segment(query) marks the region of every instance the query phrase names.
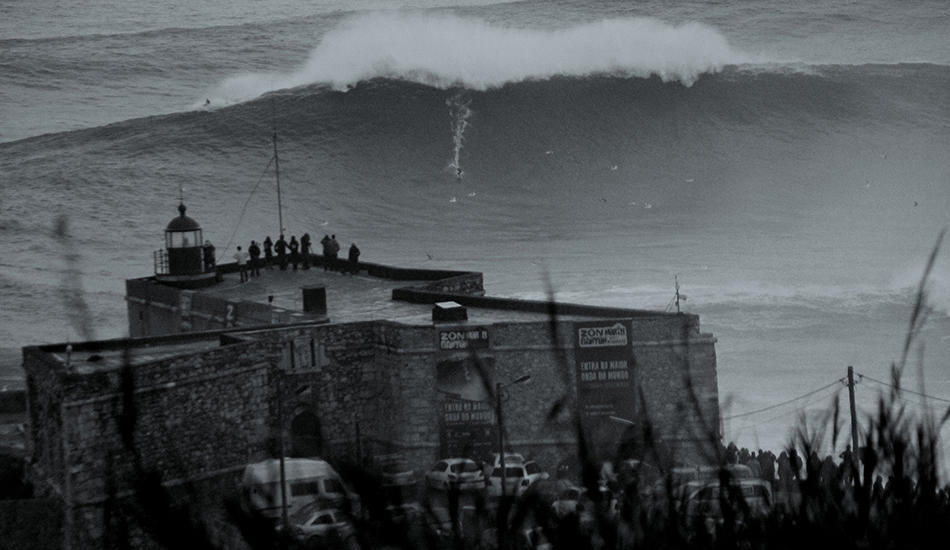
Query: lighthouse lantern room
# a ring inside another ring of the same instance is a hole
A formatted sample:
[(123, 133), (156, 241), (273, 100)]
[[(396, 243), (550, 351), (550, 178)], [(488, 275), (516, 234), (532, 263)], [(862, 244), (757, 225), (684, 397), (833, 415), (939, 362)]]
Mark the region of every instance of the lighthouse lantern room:
[(195, 220), (185, 215), (186, 207), (181, 202), (178, 208), (180, 215), (172, 220), (167, 226), (165, 232), (165, 249), (155, 251), (155, 275), (157, 280), (163, 283), (182, 288), (196, 288), (213, 285), (217, 274), (214, 256), (214, 247), (204, 242), (201, 227)]

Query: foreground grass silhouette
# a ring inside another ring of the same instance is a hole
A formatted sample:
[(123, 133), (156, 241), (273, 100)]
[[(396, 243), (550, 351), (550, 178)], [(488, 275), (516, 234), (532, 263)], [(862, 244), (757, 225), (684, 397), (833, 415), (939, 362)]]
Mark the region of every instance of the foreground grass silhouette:
[[(706, 458), (709, 465), (719, 467), (718, 513), (713, 516), (692, 513), (674, 476), (675, 456), (668, 456), (646, 416), (635, 439), (620, 442), (618, 455), (599, 458), (591, 447), (575, 399), (566, 394), (550, 406), (549, 419), (571, 412), (578, 445), (572, 483), (586, 488), (589, 498), (576, 513), (554, 514), (550, 494), (532, 490), (493, 503), (479, 497), (464, 499), (455, 491), (433, 496), (425, 491), (409, 494), (384, 489), (375, 474), (360, 464), (334, 464), (362, 499), (362, 510), (347, 510), (358, 534), (352, 540), (322, 540), (322, 547), (469, 549), (499, 550), (536, 548), (573, 549), (800, 549), (814, 546), (863, 549), (929, 548), (950, 541), (950, 494), (939, 478), (939, 432), (950, 416), (950, 408), (938, 418), (910, 416), (902, 404), (901, 384), (908, 358), (930, 313), (926, 289), (944, 234), (939, 235), (918, 288), (901, 359), (892, 365), (893, 391), (879, 396), (877, 411), (859, 430), (864, 446), (856, 452), (859, 461), (846, 460), (835, 476), (824, 473), (817, 457), (824, 437), (830, 433), (833, 449), (839, 440), (838, 409), (832, 406), (822, 423), (812, 426), (803, 425), (785, 450), (790, 470), (764, 512), (749, 505), (734, 478), (734, 454), (721, 444), (715, 422), (710, 421), (704, 435), (716, 451)], [(125, 449), (133, 461), (135, 494), (128, 498), (114, 497), (107, 502), (102, 544), (109, 548), (238, 548), (265, 549), (298, 547), (302, 544), (280, 537), (271, 523), (244, 512), (235, 499), (224, 503), (225, 517), (209, 518), (198, 495), (186, 489), (172, 496), (155, 473), (145, 470), (135, 442), (136, 413), (131, 368), (127, 362), (122, 373), (124, 400), (116, 415)], [(602, 491), (600, 474), (605, 458), (620, 472), (623, 461), (634, 456), (651, 466), (629, 472), (607, 491)], [(400, 517), (392, 512), (406, 500), (418, 500), (418, 507)], [(550, 321), (552, 342), (558, 339), (552, 298)], [(562, 355), (558, 366), (567, 374), (571, 367)], [(887, 486), (875, 482), (881, 474), (890, 476)], [(221, 531), (237, 533), (239, 537), (222, 537)], [(482, 368), (488, 389), (493, 387)]]

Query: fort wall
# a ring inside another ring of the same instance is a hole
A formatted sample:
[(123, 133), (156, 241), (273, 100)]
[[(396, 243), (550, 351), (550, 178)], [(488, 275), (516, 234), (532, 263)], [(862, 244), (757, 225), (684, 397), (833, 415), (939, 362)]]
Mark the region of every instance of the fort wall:
[[(166, 288), (147, 279), (128, 281), (130, 326), (151, 334), (175, 334), (108, 341), (24, 348), (32, 480), (41, 495), (62, 500), (67, 531), (77, 547), (95, 546), (102, 542), (104, 521), (119, 498), (132, 502), (145, 473), (174, 491), (198, 484), (217, 496), (203, 495), (219, 504), (235, 496), (236, 482), (245, 464), (278, 455), (282, 433), (287, 456), (320, 456), (339, 465), (355, 465), (376, 454), (399, 452), (422, 472), (447, 452), (443, 407), (449, 398), (482, 403), (482, 411), (496, 426), (494, 389), (528, 375), (530, 380), (501, 391), (507, 447), (533, 459), (552, 474), (563, 460), (577, 454), (574, 415), (579, 409), (576, 318), (412, 325), (388, 321), (277, 323), (247, 303), (229, 328), (226, 317), (213, 312), (205, 323), (194, 313), (219, 311), (222, 304), (199, 292)], [(548, 311), (630, 328), (626, 341), (634, 384), (626, 394), (641, 424), (648, 421), (658, 436), (683, 459), (697, 462), (710, 455), (708, 433), (718, 433), (719, 410), (714, 337), (700, 332), (698, 316), (491, 298), (480, 295), (481, 274), (456, 274), (414, 287), (400, 297), (427, 304), (449, 298), (462, 304), (503, 310)], [(628, 429), (624, 424), (600, 420), (591, 436), (604, 456), (615, 450)], [(457, 349), (441, 347), (441, 334), (455, 331), (475, 337)]]

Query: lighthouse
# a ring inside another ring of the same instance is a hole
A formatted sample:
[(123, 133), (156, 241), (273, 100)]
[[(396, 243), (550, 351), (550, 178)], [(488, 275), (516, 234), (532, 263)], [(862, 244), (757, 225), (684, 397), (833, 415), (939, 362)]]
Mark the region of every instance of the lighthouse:
[(200, 224), (185, 214), (186, 208), (182, 201), (178, 208), (180, 215), (171, 220), (165, 230), (165, 249), (154, 251), (155, 271), (155, 279), (162, 283), (181, 288), (198, 288), (214, 285), (217, 275), (214, 256), (214, 247), (204, 242)]

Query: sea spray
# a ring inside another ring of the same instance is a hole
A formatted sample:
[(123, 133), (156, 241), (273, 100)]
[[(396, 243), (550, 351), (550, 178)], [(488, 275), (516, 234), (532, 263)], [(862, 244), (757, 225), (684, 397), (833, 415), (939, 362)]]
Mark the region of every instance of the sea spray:
[(453, 158), (447, 168), (452, 168), (455, 172), (457, 180), (461, 180), (463, 173), (460, 163), (460, 152), (463, 146), (464, 132), (469, 124), (468, 120), (472, 113), (470, 106), (471, 100), (464, 100), (461, 92), (446, 100), (449, 110), (452, 122), (451, 124), (453, 133)]
[(658, 77), (663, 81), (692, 85), (701, 75), (720, 72), (727, 66), (759, 61), (732, 47), (720, 30), (696, 21), (677, 25), (649, 17), (620, 17), (576, 24), (565, 28), (517, 28), (496, 24), (479, 18), (440, 14), (376, 12), (348, 18), (321, 37), (306, 61), (292, 71), (268, 74), (248, 72), (227, 77), (200, 100), (211, 99), (211, 105), (228, 105), (246, 101), (275, 90), (317, 85), (344, 92), (377, 78), (404, 80), (442, 89), (464, 88), (483, 91), (514, 83), (564, 77), (606, 75), (643, 78)]

